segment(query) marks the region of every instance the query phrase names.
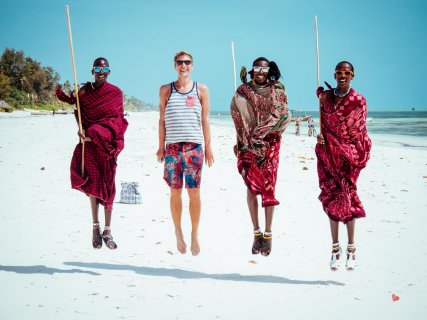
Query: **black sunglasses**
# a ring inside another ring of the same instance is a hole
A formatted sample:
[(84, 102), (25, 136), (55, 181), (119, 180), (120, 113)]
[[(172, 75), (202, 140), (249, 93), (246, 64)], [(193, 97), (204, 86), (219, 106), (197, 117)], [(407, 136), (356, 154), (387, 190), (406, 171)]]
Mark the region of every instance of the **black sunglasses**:
[(177, 60), (175, 61), (177, 65), (181, 65), (183, 64), (187, 65), (187, 66), (191, 64), (193, 62), (190, 60)]

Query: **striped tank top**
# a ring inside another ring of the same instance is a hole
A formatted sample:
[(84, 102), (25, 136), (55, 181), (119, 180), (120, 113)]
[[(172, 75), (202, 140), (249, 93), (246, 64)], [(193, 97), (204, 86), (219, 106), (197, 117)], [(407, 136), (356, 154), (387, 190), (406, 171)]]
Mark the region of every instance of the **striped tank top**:
[(203, 139), (201, 123), (201, 110), (202, 108), (198, 93), (197, 83), (193, 80), (193, 88), (187, 93), (181, 93), (177, 91), (173, 81), (171, 84), (171, 94), (166, 105), (165, 112), (165, 117), (166, 135), (165, 140), (166, 144), (181, 142), (192, 142), (200, 144), (203, 144)]

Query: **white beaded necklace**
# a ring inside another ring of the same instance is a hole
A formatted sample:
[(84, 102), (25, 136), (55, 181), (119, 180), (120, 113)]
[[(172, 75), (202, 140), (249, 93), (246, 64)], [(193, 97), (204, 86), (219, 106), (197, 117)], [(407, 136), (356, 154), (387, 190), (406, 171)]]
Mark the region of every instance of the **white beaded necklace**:
[(351, 85), (346, 93), (341, 93), (337, 91), (337, 88), (335, 88), (333, 92), (334, 92), (334, 95), (341, 98), (341, 97), (345, 97), (350, 91), (351, 89)]

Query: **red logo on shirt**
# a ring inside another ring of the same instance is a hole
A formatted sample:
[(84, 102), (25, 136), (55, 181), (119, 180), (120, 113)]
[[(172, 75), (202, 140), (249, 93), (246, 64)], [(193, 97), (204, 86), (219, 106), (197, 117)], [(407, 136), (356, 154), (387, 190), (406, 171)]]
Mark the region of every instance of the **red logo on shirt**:
[(195, 97), (193, 96), (187, 96), (186, 99), (186, 105), (189, 107), (194, 107), (195, 105)]

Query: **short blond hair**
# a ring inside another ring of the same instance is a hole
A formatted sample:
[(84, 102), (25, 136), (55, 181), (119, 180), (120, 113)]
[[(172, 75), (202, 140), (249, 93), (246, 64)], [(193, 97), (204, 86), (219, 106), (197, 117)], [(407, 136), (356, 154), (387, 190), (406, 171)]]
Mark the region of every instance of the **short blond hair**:
[(186, 55), (190, 57), (191, 61), (193, 61), (193, 57), (192, 56), (189, 52), (185, 51), (179, 51), (179, 52), (175, 54), (174, 58), (174, 62), (176, 62), (177, 58), (182, 55)]

